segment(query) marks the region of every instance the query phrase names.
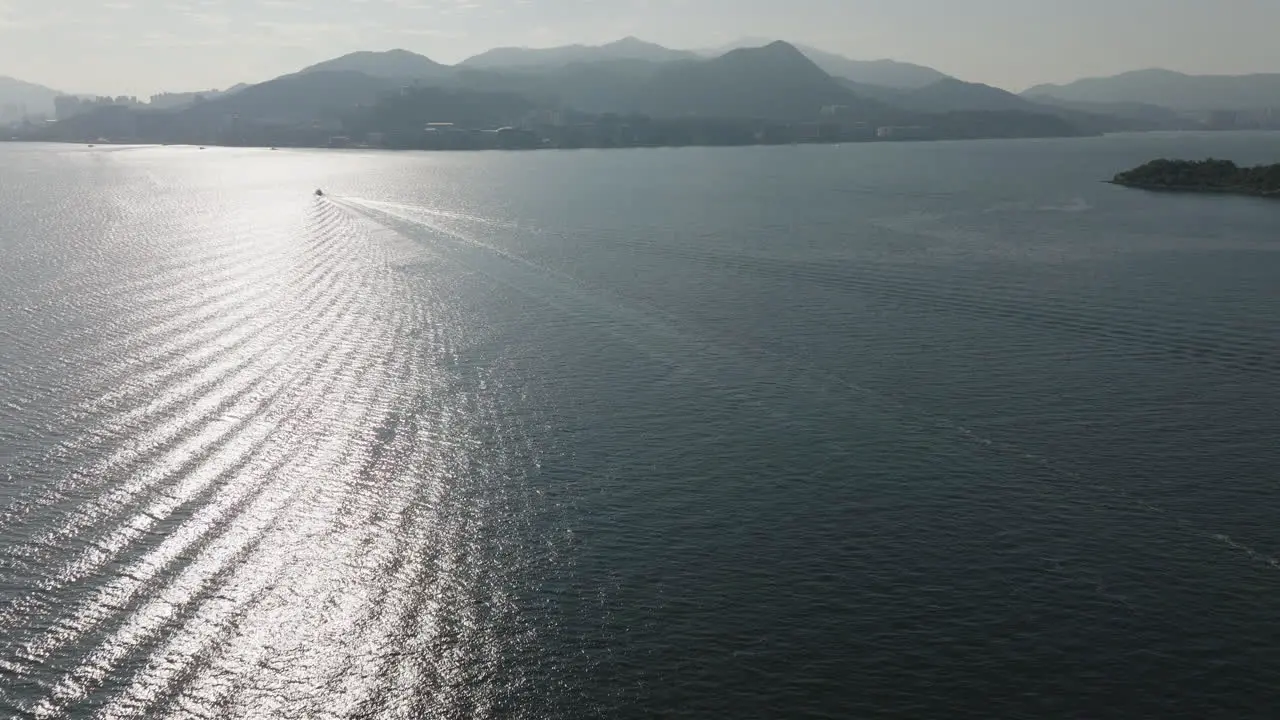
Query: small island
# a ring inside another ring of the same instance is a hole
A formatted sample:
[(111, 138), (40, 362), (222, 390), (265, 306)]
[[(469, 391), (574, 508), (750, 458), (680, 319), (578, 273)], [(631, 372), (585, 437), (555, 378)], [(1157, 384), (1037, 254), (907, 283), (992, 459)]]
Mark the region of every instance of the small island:
[(1209, 159), (1201, 161), (1159, 159), (1128, 171), (1117, 174), (1111, 182), (1118, 185), (1149, 190), (1212, 193), (1225, 193), (1280, 198), (1280, 164), (1251, 167), (1241, 167), (1228, 160)]

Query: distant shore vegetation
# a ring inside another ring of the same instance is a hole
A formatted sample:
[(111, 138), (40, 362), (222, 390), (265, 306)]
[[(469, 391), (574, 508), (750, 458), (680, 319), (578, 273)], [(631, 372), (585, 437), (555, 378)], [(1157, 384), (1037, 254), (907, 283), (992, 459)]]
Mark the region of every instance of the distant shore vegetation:
[(1142, 189), (1193, 192), (1229, 193), (1280, 198), (1280, 164), (1248, 167), (1241, 167), (1230, 160), (1210, 159), (1197, 161), (1158, 159), (1131, 170), (1119, 173), (1111, 180), (1115, 184)]

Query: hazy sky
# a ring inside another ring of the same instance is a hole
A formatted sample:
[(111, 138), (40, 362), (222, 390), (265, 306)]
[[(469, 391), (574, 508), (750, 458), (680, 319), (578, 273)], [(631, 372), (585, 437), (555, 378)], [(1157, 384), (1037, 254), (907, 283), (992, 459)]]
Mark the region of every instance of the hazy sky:
[(719, 45), (748, 35), (805, 42), (860, 59), (888, 57), (930, 65), (960, 77), (1018, 90), (1032, 84), (1157, 66), (1192, 72), (1280, 72), (1280, 0), (0, 0), (0, 73), (70, 91), (146, 94), (162, 89), (191, 90), (263, 80), (352, 50), (403, 47), (448, 63), (499, 45), (545, 46), (575, 42), (601, 43), (630, 34), (673, 47), (697, 48)]

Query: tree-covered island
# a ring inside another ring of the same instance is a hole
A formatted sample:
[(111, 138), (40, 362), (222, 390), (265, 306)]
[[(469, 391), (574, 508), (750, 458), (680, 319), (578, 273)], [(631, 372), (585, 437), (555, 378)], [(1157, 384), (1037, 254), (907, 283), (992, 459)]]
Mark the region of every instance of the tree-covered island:
[(1118, 185), (1149, 190), (1240, 194), (1280, 198), (1280, 164), (1266, 166), (1242, 167), (1229, 160), (1208, 159), (1201, 161), (1159, 159), (1128, 171), (1117, 174), (1111, 182)]

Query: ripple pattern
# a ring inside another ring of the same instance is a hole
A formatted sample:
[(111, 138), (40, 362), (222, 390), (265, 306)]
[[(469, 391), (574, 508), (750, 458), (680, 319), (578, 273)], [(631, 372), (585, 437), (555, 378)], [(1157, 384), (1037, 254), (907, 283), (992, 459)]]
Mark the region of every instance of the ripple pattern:
[[(0, 233), (9, 281), (0, 290), (0, 717), (43, 718), (1271, 717), (1280, 701), (1280, 628), (1270, 599), (1280, 587), (1280, 526), (1276, 522), (1280, 382), (1275, 205), (1239, 198), (1184, 198), (1124, 192), (1096, 181), (1171, 138), (1104, 138), (1069, 141), (644, 152), (443, 154), (15, 146), (0, 149)], [(1242, 149), (1241, 134), (1178, 138), (1189, 148)]]
[[(296, 220), (232, 209), (174, 208), (117, 196), (106, 238), (85, 235), (65, 250), (89, 264), (28, 307), (7, 337), (27, 344), (18, 351), (70, 358), (81, 372), (65, 384), (30, 385), (7, 405), (11, 418), (74, 391), (81, 401), (37, 425), (6, 425), (10, 485), (0, 515), (5, 551), (0, 558), (0, 706), (26, 717), (184, 717), (196, 710), (221, 717), (474, 716), (493, 716), (511, 692), (492, 673), (520, 644), (505, 574), (518, 569), (524, 549), (513, 545), (528, 519), (519, 478), (533, 462), (531, 444), (491, 400), (471, 392), (473, 371), (454, 362), (472, 339), (441, 288), (412, 287), (400, 269), (405, 252), (370, 235), (377, 231), (328, 201), (295, 205)], [(58, 313), (96, 313), (103, 322), (69, 329), (57, 325)], [(57, 428), (61, 441), (23, 452), (22, 439)]]

